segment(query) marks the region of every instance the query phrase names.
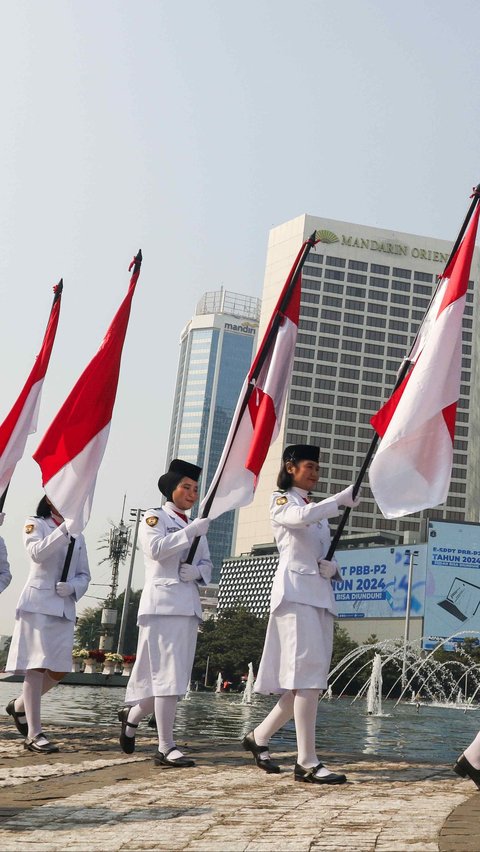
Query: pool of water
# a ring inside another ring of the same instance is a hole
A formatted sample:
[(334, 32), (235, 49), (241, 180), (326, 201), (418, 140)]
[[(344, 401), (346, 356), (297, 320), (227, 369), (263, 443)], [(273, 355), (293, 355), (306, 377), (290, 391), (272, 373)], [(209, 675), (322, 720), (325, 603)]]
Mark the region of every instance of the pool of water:
[[(366, 701), (359, 700), (352, 704), (352, 698), (321, 700), (317, 717), (317, 741), (319, 754), (328, 753), (368, 755), (413, 761), (451, 762), (474, 737), (480, 727), (480, 714), (477, 709), (464, 712), (461, 708), (432, 706), (402, 704), (396, 707), (393, 702), (383, 702), (383, 716), (368, 716), (366, 709)], [(275, 702), (275, 697), (255, 696), (251, 705), (243, 704), (241, 695), (192, 692), (188, 698), (179, 702), (176, 720), (177, 737), (222, 739), (236, 741), (263, 718)], [(56, 725), (89, 726), (110, 724), (118, 728), (117, 711), (122, 705), (124, 688), (59, 685), (43, 698), (42, 719), (50, 728)], [(4, 709), (9, 700), (19, 694), (21, 683), (0, 683), (0, 713), (5, 713)], [(293, 723), (288, 723), (272, 742), (295, 749), (295, 733)]]

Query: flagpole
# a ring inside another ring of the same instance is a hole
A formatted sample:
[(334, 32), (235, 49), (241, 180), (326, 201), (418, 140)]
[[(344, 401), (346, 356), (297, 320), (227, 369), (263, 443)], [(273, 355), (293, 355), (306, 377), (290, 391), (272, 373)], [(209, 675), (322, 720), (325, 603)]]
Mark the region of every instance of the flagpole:
[[(240, 408), (238, 413), (236, 427), (231, 437), (230, 447), (225, 456), (223, 466), (218, 476), (217, 481), (202, 511), (202, 519), (207, 517), (216, 494), (221, 477), (229, 456), (229, 452), (239, 428), (242, 417), (247, 407), (250, 398), (256, 386), (256, 381), (275, 341), (280, 324), (288, 307), (300, 275), (310, 251), (318, 241), (316, 237), (318, 231), (314, 231), (304, 244), (303, 250), (297, 260), (296, 265), (290, 272), (290, 282), (279, 305), (265, 339), (262, 343), (261, 351), (257, 355), (258, 360), (254, 361), (254, 367)], [(198, 548), (199, 536), (193, 540), (185, 563), (191, 564)]]
[[(406, 376), (411, 365), (410, 357), (415, 347), (420, 331), (434, 299), (440, 282), (444, 276), (461, 243), (473, 214), (480, 201), (480, 184), (476, 185), (472, 194), (473, 199), (444, 268), (442, 275), (438, 277), (437, 287), (430, 301), (421, 324), (410, 347), (409, 352), (402, 363), (392, 394), (402, 383)], [(363, 463), (355, 481), (352, 495), (356, 498), (381, 436), (375, 432)], [(352, 508), (346, 507), (340, 520), (326, 556), (327, 561), (332, 559), (350, 514)]]

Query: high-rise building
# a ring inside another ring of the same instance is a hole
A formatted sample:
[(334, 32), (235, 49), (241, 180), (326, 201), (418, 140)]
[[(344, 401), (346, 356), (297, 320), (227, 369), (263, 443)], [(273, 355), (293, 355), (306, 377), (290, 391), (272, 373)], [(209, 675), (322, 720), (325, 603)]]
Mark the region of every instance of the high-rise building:
[[(222, 288), (218, 291), (207, 292), (198, 303), (194, 316), (181, 333), (179, 363), (169, 441), (167, 464), (174, 458), (179, 457), (202, 467), (200, 500), (202, 499), (213, 477), (221, 455), (243, 382), (251, 365), (260, 318), (260, 299), (227, 291)], [(236, 512), (228, 512), (212, 523), (208, 535), (210, 551), (215, 569), (211, 582), (217, 582), (222, 560), (231, 554)]]
[[(259, 331), (262, 335), (301, 243), (314, 231), (321, 231), (321, 242), (310, 252), (303, 274), (299, 329), (293, 372), (280, 434), (268, 454), (253, 503), (239, 512), (235, 554), (249, 553), (253, 546), (270, 542), (272, 535), (268, 514), (269, 501), (280, 465), (283, 447), (291, 443), (315, 443), (321, 447), (318, 499), (343, 489), (356, 478), (373, 436), (370, 418), (390, 395), (403, 359), (407, 355), (453, 244), (442, 240), (305, 215), (273, 228), (269, 238)], [(447, 501), (442, 506), (397, 520), (384, 519), (366, 483), (361, 505), (351, 513), (344, 535), (388, 531), (414, 542), (420, 534), (426, 516), (433, 520), (478, 521), (480, 501), (480, 366), (473, 328), (478, 328), (478, 298), (476, 290), (480, 276), (480, 257), (476, 248), (472, 265), (463, 326), (463, 359), (451, 485)]]

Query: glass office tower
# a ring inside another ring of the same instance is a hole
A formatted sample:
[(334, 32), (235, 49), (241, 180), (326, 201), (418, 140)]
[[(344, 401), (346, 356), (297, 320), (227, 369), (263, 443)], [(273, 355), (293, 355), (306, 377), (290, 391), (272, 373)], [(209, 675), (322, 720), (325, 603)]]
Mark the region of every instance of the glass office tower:
[[(204, 496), (217, 467), (243, 382), (251, 364), (255, 348), (260, 312), (260, 299), (222, 290), (204, 294), (197, 306), (195, 315), (182, 332), (180, 342), (180, 354), (169, 442), (167, 464), (173, 458), (181, 458), (203, 467), (200, 500)], [(231, 554), (236, 512), (230, 512), (223, 515), (211, 524), (208, 536), (210, 550), (215, 571), (211, 582), (218, 582), (221, 561)]]

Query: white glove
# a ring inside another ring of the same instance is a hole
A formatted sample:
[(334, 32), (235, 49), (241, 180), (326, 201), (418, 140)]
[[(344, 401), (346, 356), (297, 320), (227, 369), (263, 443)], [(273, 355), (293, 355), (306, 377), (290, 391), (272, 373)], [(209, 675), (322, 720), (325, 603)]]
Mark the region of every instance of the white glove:
[(0, 512), (0, 526), (2, 526), (4, 521), (5, 515), (5, 513), (4, 512)]
[(188, 534), (190, 539), (206, 534), (208, 530), (210, 524), (210, 520), (207, 516), (207, 518), (197, 518), (192, 521), (187, 527)]
[(361, 500), (360, 491), (354, 499), (353, 492), (354, 486), (350, 485), (346, 489), (333, 496), (339, 506), (343, 506), (351, 508), (355, 508), (360, 504)]
[(337, 573), (339, 566), (335, 559), (331, 561), (325, 559), (319, 560), (319, 571), (320, 575), (326, 579), (332, 579)]
[(60, 597), (64, 598), (73, 594), (75, 590), (74, 586), (71, 583), (59, 581), (56, 585), (56, 592)]
[(189, 582), (193, 581), (200, 580), (202, 576), (198, 566), (185, 563), (180, 563), (179, 574), (180, 580), (183, 582)]

